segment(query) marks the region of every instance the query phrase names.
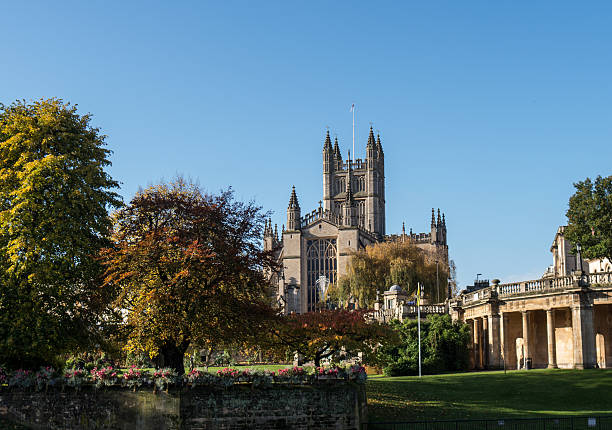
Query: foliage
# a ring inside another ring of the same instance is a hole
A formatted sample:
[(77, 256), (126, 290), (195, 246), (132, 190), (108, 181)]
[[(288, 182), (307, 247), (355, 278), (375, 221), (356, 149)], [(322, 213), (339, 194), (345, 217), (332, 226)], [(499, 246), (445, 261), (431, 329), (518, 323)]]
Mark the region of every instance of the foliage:
[(103, 170), (110, 165), (109, 152), (98, 129), (90, 126), (91, 115), (78, 115), (75, 107), (56, 99), (32, 102), (18, 101), (9, 106), (0, 105), (0, 360), (11, 367), (36, 366), (63, 352), (101, 339), (94, 336), (102, 320), (98, 316), (106, 309), (107, 299), (97, 287), (101, 269), (94, 257), (99, 249), (109, 244), (107, 238), (111, 223), (107, 213), (108, 208), (120, 205), (119, 196), (113, 191), (119, 185)]
[(4, 368), (0, 366), (0, 386), (1, 386), (8, 383), (8, 376), (5, 368)]
[(110, 366), (98, 369), (98, 368), (92, 369), (90, 373), (93, 382), (97, 388), (101, 388), (103, 386), (111, 386), (116, 384), (118, 380), (117, 370)]
[(296, 352), (302, 355), (305, 359), (314, 361), (315, 366), (320, 366), (321, 360), (327, 358), (339, 358), (340, 353), (350, 357), (362, 352), (364, 362), (369, 362), (376, 357), (375, 352), (382, 343), (392, 342), (395, 333), (386, 326), (366, 318), (367, 314), (363, 311), (333, 310), (326, 310), (319, 312), (312, 312), (301, 314), (291, 314), (284, 317), (279, 324), (271, 328), (271, 335), (268, 341), (267, 348), (283, 360), (288, 352)]
[(190, 346), (213, 344), (221, 338), (237, 342), (249, 334), (259, 332), (260, 322), (273, 316), (275, 311), (270, 306), (269, 286), (263, 270), (275, 266), (272, 252), (263, 252), (260, 241), (265, 217), (258, 206), (234, 201), (232, 190), (216, 195), (205, 194), (195, 185), (178, 179), (172, 183), (153, 186), (137, 193), (128, 206), (118, 211), (114, 216), (113, 247), (103, 250), (101, 257), (106, 268), (105, 285), (116, 292), (115, 306), (124, 310), (127, 324), (128, 336), (127, 349), (132, 352), (143, 351), (156, 358), (156, 365), (173, 367), (179, 374), (184, 374), (184, 355)]
[(39, 371), (35, 374), (36, 386), (37, 390), (40, 391), (45, 390), (49, 387), (55, 385), (55, 370), (49, 366), (41, 367)]
[[(421, 345), (422, 373), (437, 373), (445, 371), (458, 371), (467, 369), (469, 363), (468, 358), (468, 347), (470, 339), (469, 329), (467, 325), (452, 321), (450, 315), (429, 315), (426, 320), (421, 322)], [(381, 352), (381, 360), (386, 362), (384, 369), (385, 374), (389, 376), (408, 375), (418, 374), (418, 329), (416, 320), (406, 320), (402, 322), (395, 321), (391, 324), (399, 334), (402, 343), (390, 348), (383, 348)]]
[(175, 369), (169, 368), (162, 368), (164, 369), (156, 370), (153, 374), (153, 379), (156, 387), (162, 390), (167, 390), (170, 386), (175, 385), (180, 382), (179, 376)]
[(567, 239), (574, 244), (574, 251), (576, 244), (580, 244), (582, 248), (582, 256), (589, 259), (599, 259), (608, 258), (612, 263), (612, 176), (604, 177), (599, 176), (593, 181), (588, 178), (584, 181), (575, 183), (576, 193), (569, 198), (569, 207), (566, 213), (568, 220), (568, 225), (565, 230), (564, 234)]
[(131, 366), (128, 371), (122, 374), (123, 385), (127, 387), (133, 388), (135, 390), (140, 387), (144, 385), (149, 385), (152, 381), (150, 374), (150, 372), (144, 369), (140, 369), (135, 366)]
[(79, 369), (69, 369), (59, 377), (55, 377), (55, 371), (51, 368), (43, 368), (35, 375), (32, 371), (19, 369), (4, 377), (11, 389), (22, 390), (34, 389), (41, 391), (53, 386), (64, 388), (69, 387), (77, 391), (81, 390), (83, 386), (92, 385), (99, 389), (111, 387), (121, 387), (130, 388), (135, 391), (140, 388), (154, 385), (156, 389), (167, 391), (171, 387), (188, 386), (192, 388), (203, 386), (221, 388), (227, 388), (236, 384), (249, 384), (255, 387), (269, 387), (273, 384), (312, 384), (324, 380), (349, 381), (359, 383), (365, 383), (366, 379), (365, 369), (360, 365), (355, 365), (345, 368), (336, 366), (326, 367), (295, 367), (277, 370), (278, 372), (266, 369), (248, 369), (223, 368), (214, 373), (194, 369), (187, 374), (181, 376), (173, 369), (167, 368), (155, 370), (152, 374), (149, 370), (132, 367), (124, 371), (110, 367), (95, 369), (89, 372)]
[(27, 389), (34, 386), (35, 382), (33, 372), (29, 370), (19, 369), (12, 373), (9, 379), (8, 384), (10, 388), (14, 388)]
[(73, 388), (78, 391), (82, 387), (83, 383), (87, 381), (87, 377), (88, 375), (86, 371), (81, 369), (69, 369), (64, 374), (64, 383), (65, 385)]
[[(367, 247), (352, 254), (346, 275), (341, 277), (337, 285), (332, 287), (330, 294), (339, 303), (345, 304), (352, 300), (356, 300), (361, 308), (372, 308), (377, 297), (377, 292), (384, 293), (393, 284), (400, 285), (408, 294), (415, 294), (418, 281), (424, 285), (424, 297), (434, 301), (439, 296), (442, 302), (446, 297), (447, 291), (448, 268), (445, 263), (442, 256), (438, 256), (438, 272), (436, 276), (436, 256), (431, 255), (409, 242), (396, 241), (379, 243)], [(437, 282), (439, 283), (439, 294), (435, 291)]]

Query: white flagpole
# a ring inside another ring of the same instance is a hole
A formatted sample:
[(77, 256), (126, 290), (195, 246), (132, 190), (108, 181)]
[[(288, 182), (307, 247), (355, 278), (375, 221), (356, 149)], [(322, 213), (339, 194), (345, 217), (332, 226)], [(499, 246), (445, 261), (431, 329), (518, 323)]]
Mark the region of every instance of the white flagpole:
[(353, 158), (353, 163), (355, 159), (355, 106), (353, 103), (351, 109), (353, 114), (352, 119), (353, 123), (352, 124), (352, 140)]
[(421, 370), (421, 343), (420, 322), (420, 305), (421, 285), (422, 284), (418, 283), (417, 292), (417, 311), (418, 317), (417, 315), (418, 329), (418, 359), (419, 373), (419, 377), (420, 379), (422, 375)]

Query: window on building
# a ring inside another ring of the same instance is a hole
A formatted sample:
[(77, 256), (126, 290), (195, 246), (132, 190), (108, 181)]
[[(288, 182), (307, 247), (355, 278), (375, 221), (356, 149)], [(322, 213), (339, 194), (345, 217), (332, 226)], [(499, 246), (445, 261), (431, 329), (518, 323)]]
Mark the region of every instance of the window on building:
[(330, 284), (335, 284), (337, 276), (337, 252), (336, 239), (316, 239), (307, 241), (307, 311), (315, 311), (320, 295), (317, 282), (321, 276), (325, 276)]

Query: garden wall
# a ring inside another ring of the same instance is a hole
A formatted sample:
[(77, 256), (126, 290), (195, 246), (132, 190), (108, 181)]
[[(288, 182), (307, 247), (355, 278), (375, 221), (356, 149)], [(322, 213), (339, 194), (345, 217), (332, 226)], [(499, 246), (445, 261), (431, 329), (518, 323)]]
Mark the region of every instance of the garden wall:
[(179, 429), (332, 429), (358, 429), (366, 418), (366, 394), (364, 385), (351, 383), (320, 384), (301, 386), (276, 384), (269, 388), (255, 388), (250, 385), (235, 385), (226, 389), (202, 387), (166, 393), (154, 393), (150, 391), (129, 391), (119, 388), (96, 390), (91, 387), (84, 387), (82, 391), (50, 392), (0, 392), (0, 415), (37, 429), (148, 429), (152, 430)]

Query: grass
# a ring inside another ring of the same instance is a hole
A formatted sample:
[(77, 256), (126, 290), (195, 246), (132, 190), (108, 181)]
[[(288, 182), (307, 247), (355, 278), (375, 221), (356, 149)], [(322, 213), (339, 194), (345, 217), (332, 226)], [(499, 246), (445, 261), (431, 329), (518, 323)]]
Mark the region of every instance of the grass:
[(374, 376), (368, 379), (367, 387), (369, 421), (407, 421), (502, 418), (545, 417), (576, 415), (612, 415), (612, 370), (539, 370), (499, 372), (483, 372), (424, 376), (420, 379), (416, 377), (390, 377)]

